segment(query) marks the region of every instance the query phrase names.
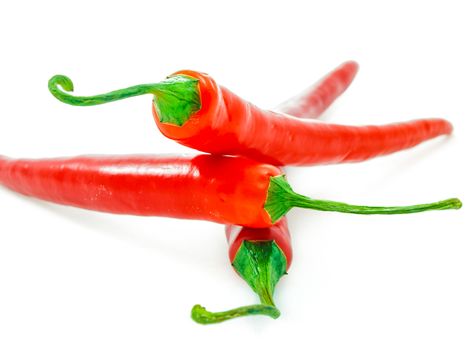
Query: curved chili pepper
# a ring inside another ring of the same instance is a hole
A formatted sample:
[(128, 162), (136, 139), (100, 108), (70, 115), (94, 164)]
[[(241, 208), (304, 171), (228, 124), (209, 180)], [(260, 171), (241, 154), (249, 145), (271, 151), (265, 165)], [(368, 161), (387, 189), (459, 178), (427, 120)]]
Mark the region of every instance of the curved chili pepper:
[(295, 117), (304, 118), (315, 118), (321, 115), (334, 101), (338, 97), (347, 89), (354, 78), (358, 70), (358, 64), (353, 61), (347, 61), (342, 64), (324, 77), (321, 81), (305, 90), (294, 98), (288, 100), (278, 106), (278, 110), (284, 113)]
[(140, 85), (92, 97), (74, 97), (59, 89), (58, 84), (66, 91), (72, 91), (71, 79), (63, 76), (55, 76), (49, 82), (49, 90), (61, 101), (74, 105), (92, 105), (105, 103), (133, 96), (149, 93), (154, 95), (153, 112), (158, 127), (164, 135), (186, 146), (208, 153), (228, 155), (243, 155), (259, 161), (279, 165), (310, 165), (360, 161), (410, 148), (426, 140), (445, 134), (451, 133), (452, 127), (448, 121), (441, 119), (424, 119), (379, 126), (348, 126), (303, 120), (279, 113), (263, 110), (237, 96), (225, 88), (220, 86), (207, 74), (188, 70), (183, 70), (172, 75), (165, 82), (153, 84)]
[(16, 192), (57, 203), (111, 213), (150, 216), (163, 216), (192, 219), (199, 219), (259, 228), (271, 226), (294, 207), (359, 214), (403, 214), (432, 210), (459, 209), (461, 205), (460, 199), (450, 199), (433, 203), (399, 207), (377, 207), (353, 205), (333, 201), (313, 199), (298, 194), (293, 191), (279, 168), (245, 158), (205, 155), (188, 157), (138, 156), (106, 157), (82, 157), (40, 160), (14, 160), (0, 157), (0, 183)]
[[(274, 304), (273, 297), (275, 286), (279, 279), (290, 267), (292, 260), (292, 251), (291, 238), (285, 216), (271, 227), (257, 229), (232, 225), (226, 225), (226, 234), (229, 245), (229, 257), (233, 267), (236, 271), (252, 288), (259, 295), (261, 304), (245, 306), (226, 311), (213, 313), (200, 305), (195, 305), (192, 310), (192, 319), (202, 324), (216, 323), (243, 316), (258, 315), (266, 315), (276, 319), (281, 314)], [(346, 62), (329, 74), (318, 84), (306, 90), (296, 97), (281, 105), (277, 108), (285, 113), (296, 114), (303, 118), (316, 118), (343, 92), (351, 82), (358, 68), (356, 62)]]

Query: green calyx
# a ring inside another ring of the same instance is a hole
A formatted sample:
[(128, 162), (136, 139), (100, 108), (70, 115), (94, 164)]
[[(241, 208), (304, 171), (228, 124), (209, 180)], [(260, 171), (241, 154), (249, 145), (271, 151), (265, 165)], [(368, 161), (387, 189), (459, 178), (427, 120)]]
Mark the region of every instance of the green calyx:
[(200, 110), (201, 104), (197, 79), (183, 75), (174, 75), (161, 82), (152, 84), (143, 84), (130, 87), (123, 89), (112, 91), (108, 93), (91, 96), (74, 96), (68, 93), (74, 90), (73, 82), (67, 77), (63, 75), (56, 75), (49, 80), (48, 85), (49, 91), (59, 100), (65, 103), (76, 106), (92, 106), (116, 101), (132, 97), (146, 94), (150, 94), (154, 95), (154, 103), (161, 122), (181, 126), (188, 121), (193, 114)]
[(201, 106), (200, 97), (198, 89), (198, 80), (184, 76), (175, 76), (167, 80), (172, 80), (169, 84), (161, 84), (160, 88), (154, 95), (154, 100), (153, 102), (161, 123), (173, 124), (179, 126), (183, 126), (190, 118), (193, 114), (200, 110)]
[(249, 305), (222, 312), (210, 312), (200, 305), (194, 305), (191, 315), (193, 320), (201, 324), (208, 324), (217, 323), (243, 316), (261, 315), (265, 315), (275, 319), (280, 316), (280, 312), (275, 306), (273, 300), (273, 295), (275, 287), (280, 278), (286, 273), (286, 268), (287, 264), (285, 256), (274, 241), (243, 241), (238, 251), (232, 266), (259, 296), (261, 304)]
[(279, 280), (286, 272), (287, 261), (284, 254), (274, 241), (243, 241), (239, 249), (233, 262), (233, 267), (259, 296), (262, 304), (274, 306), (273, 299), (274, 288)]
[(433, 210), (461, 209), (462, 203), (458, 198), (453, 198), (437, 202), (407, 206), (392, 206), (388, 207), (380, 206), (373, 206), (353, 205), (345, 203), (327, 200), (314, 199), (295, 193), (289, 184), (286, 180), (284, 175), (271, 177), (267, 199), (264, 207), (270, 216), (273, 223), (277, 221), (288, 212), (291, 208), (296, 207), (311, 209), (322, 211), (328, 211), (367, 215), (380, 214), (384, 215), (407, 214)]

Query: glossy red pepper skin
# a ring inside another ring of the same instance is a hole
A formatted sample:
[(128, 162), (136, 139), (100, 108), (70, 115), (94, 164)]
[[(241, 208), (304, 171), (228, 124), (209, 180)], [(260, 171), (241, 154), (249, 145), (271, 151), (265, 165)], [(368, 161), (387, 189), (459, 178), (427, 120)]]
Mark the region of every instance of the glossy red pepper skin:
[(305, 90), (294, 98), (290, 99), (278, 106), (277, 110), (295, 117), (302, 118), (318, 118), (334, 101), (338, 97), (348, 88), (358, 71), (358, 64), (353, 61), (346, 61), (327, 75), (317, 83)]
[(264, 208), (271, 176), (281, 175), (280, 169), (271, 165), (258, 163), (246, 158), (200, 155), (192, 157), (168, 156), (156, 156), (82, 157), (39, 160), (16, 160), (0, 157), (0, 184), (20, 193), (56, 203), (111, 213), (150, 216), (165, 216), (170, 217), (207, 220), (225, 224), (234, 224), (253, 227), (268, 227), (272, 225), (270, 216)]
[(310, 120), (304, 120), (275, 112), (263, 110), (237, 96), (225, 88), (220, 86), (207, 74), (186, 70), (175, 73), (174, 75), (185, 75), (198, 79), (201, 104), (201, 109), (196, 113), (182, 126), (161, 122), (153, 103), (153, 113), (158, 127), (164, 135), (186, 146), (208, 153), (246, 156), (262, 162), (278, 165), (308, 165), (363, 161), (374, 157), (388, 154), (412, 147), (424, 141), (443, 134), (449, 134), (452, 130), (451, 124), (444, 119), (424, 119), (379, 126), (348, 126), (324, 123)]

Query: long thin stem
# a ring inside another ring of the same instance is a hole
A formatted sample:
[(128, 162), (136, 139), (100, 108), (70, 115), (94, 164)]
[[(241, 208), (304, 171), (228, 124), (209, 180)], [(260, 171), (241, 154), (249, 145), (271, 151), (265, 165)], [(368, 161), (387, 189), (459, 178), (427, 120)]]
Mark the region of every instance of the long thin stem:
[(385, 215), (404, 214), (408, 214), (434, 210), (438, 210), (459, 209), (461, 206), (459, 199), (454, 198), (431, 203), (405, 206), (372, 206), (354, 205), (335, 201), (312, 199), (302, 196), (304, 197), (299, 197), (293, 202), (296, 207), (306, 208), (323, 211), (329, 211), (347, 213), (368, 215), (379, 214)]
[(433, 210), (439, 210), (458, 209), (462, 207), (462, 202), (456, 198), (430, 203), (405, 206), (374, 206), (354, 205), (341, 202), (326, 200), (314, 199), (295, 193), (282, 175), (276, 177), (272, 177), (268, 193), (268, 197), (264, 207), (270, 215), (273, 222), (277, 221), (281, 217), (287, 213), (292, 207), (298, 207), (323, 211), (328, 211), (366, 215), (381, 214), (386, 215), (403, 214), (407, 214)]

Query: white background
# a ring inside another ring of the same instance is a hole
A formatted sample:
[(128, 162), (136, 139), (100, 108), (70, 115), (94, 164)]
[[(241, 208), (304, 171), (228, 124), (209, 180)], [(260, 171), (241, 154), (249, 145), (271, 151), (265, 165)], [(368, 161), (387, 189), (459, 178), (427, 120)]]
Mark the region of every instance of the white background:
[[(160, 1), (103, 2), (27, 1), (3, 2), (0, 6), (0, 153), (16, 157), (39, 157), (96, 154), (193, 152), (161, 137), (152, 119), (149, 95), (99, 107), (81, 108), (61, 104), (48, 93), (47, 80), (56, 73), (68, 74), (74, 81), (76, 94), (93, 94), (140, 83), (154, 82), (177, 70), (187, 68), (208, 72), (221, 84), (262, 107), (271, 108), (301, 90), (347, 59), (359, 61), (361, 69), (351, 88), (324, 114), (324, 120), (352, 124), (384, 123), (424, 117), (446, 117), (456, 126), (452, 137), (438, 139), (402, 153), (359, 164), (289, 169), (289, 179), (297, 191), (318, 197), (365, 204), (412, 204), (457, 196), (467, 201), (465, 155), (467, 142), (466, 93), (466, 14), (461, 1), (390, 1), (250, 2)], [(296, 256), (288, 275), (277, 285), (276, 302), (283, 314), (277, 321), (265, 317), (245, 318), (210, 326), (198, 326), (188, 317), (192, 304), (200, 303), (216, 311), (256, 302), (256, 296), (230, 268), (222, 225), (160, 218), (114, 216), (44, 203), (0, 189), (0, 349), (237, 349), (250, 348), (285, 349), (467, 349), (467, 209), (404, 216), (372, 217), (295, 210), (289, 215)]]

